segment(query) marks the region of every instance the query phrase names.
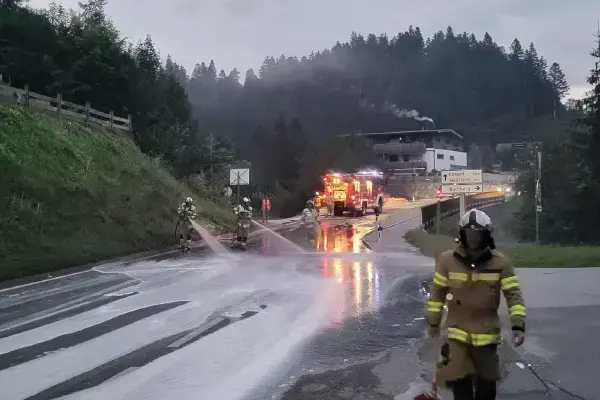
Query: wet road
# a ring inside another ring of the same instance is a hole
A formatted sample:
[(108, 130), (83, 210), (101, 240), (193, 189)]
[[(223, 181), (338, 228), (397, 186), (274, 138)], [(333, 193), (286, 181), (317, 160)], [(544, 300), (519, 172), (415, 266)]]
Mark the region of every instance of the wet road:
[[(50, 399), (57, 398), (90, 399), (122, 398), (131, 399), (261, 399), (279, 397), (304, 373), (323, 371), (374, 358), (385, 351), (387, 346), (405, 342), (419, 335), (420, 329), (414, 319), (423, 307), (417, 281), (405, 280), (405, 273), (395, 265), (383, 263), (361, 243), (360, 236), (373, 228), (373, 216), (357, 219), (324, 219), (318, 242), (312, 247), (292, 223), (281, 230), (288, 239), (300, 244), (307, 251), (302, 253), (284, 240), (269, 233), (261, 233), (252, 238), (248, 252), (217, 256), (208, 250), (165, 260), (106, 264), (80, 273), (0, 291), (0, 378), (3, 399)], [(385, 307), (390, 301), (405, 304), (401, 314)]]
[[(398, 204), (382, 218), (382, 224), (389, 227), (380, 238), (370, 233), (366, 238), (374, 252), (364, 246), (361, 236), (374, 229), (373, 216), (356, 219), (325, 218), (316, 244), (311, 245), (292, 222), (281, 229), (284, 236), (307, 251), (301, 254), (294, 245), (267, 232), (252, 237), (249, 252), (217, 256), (209, 250), (162, 260), (107, 264), (75, 275), (0, 291), (0, 383), (3, 399), (183, 399), (299, 400), (304, 399), (411, 399), (428, 378), (428, 367), (433, 359), (433, 345), (424, 340), (423, 304), (425, 300), (424, 284), (431, 275), (433, 261), (422, 256), (403, 241), (402, 232), (419, 225), (418, 210), (409, 204)], [(576, 398), (565, 392), (579, 393), (585, 399), (594, 399), (593, 363), (588, 355), (600, 353), (596, 340), (600, 327), (594, 318), (600, 304), (594, 284), (597, 275), (560, 274), (555, 271), (539, 273), (526, 271), (521, 276), (531, 317), (528, 340), (519, 354), (507, 346), (503, 353), (505, 372), (500, 399)], [(571, 334), (569, 326), (581, 326), (585, 320), (586, 347), (573, 352), (574, 344), (561, 338)], [(531, 362), (552, 389), (552, 397), (544, 396), (545, 386), (516, 364), (522, 357)], [(551, 286), (556, 303), (549, 304), (547, 288)], [(560, 289), (567, 276), (570, 292)], [(578, 302), (572, 291), (586, 293)]]

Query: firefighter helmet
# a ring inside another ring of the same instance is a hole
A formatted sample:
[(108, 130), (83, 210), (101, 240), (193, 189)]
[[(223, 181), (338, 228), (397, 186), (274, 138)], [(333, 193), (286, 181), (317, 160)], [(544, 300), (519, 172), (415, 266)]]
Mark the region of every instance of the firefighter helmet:
[(459, 242), (470, 248), (482, 248), (487, 246), (491, 249), (495, 249), (495, 243), (491, 235), (492, 231), (492, 225), (491, 220), (487, 214), (477, 209), (472, 209), (463, 215), (459, 221)]
[(492, 225), (491, 220), (488, 215), (484, 212), (476, 209), (472, 209), (464, 214), (459, 221), (459, 225), (460, 229), (471, 228), (482, 230), (492, 231)]

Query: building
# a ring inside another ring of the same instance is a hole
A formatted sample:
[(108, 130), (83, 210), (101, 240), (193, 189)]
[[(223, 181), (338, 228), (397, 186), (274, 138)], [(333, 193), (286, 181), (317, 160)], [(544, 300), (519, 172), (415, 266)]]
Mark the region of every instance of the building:
[(383, 160), (389, 172), (393, 174), (411, 174), (423, 175), (427, 172), (455, 169), (463, 169), (467, 167), (467, 154), (464, 150), (464, 139), (460, 134), (451, 129), (437, 129), (435, 130), (423, 130), (371, 133), (361, 133), (355, 134), (369, 140), (373, 145), (373, 149), (377, 156)]

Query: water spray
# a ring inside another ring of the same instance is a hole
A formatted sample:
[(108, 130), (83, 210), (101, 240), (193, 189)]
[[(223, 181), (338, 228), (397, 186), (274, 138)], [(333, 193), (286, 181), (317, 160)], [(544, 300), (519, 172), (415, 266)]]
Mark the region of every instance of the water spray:
[(273, 230), (261, 224), (254, 220), (252, 220), (252, 222), (263, 230), (268, 232), (284, 242), (300, 253), (306, 253), (306, 251), (302, 248), (290, 240), (281, 235)]

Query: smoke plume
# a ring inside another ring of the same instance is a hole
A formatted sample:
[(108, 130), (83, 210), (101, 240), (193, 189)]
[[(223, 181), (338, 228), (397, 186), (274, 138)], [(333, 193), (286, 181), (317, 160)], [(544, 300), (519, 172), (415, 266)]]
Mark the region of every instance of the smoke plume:
[(400, 110), (395, 104), (385, 103), (384, 108), (391, 112), (399, 118), (411, 118), (421, 122), (424, 121), (430, 122), (435, 125), (434, 121), (430, 117), (424, 116), (420, 116), (418, 111), (414, 110), (406, 110), (404, 109)]

